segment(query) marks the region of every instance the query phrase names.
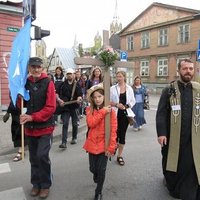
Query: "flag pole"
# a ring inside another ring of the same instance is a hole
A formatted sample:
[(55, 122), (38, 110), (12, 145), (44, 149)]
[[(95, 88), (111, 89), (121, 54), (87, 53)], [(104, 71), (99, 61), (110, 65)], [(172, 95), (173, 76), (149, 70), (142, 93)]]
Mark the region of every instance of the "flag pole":
[[(24, 161), (24, 124), (21, 124), (21, 142), (22, 156), (22, 161)], [(21, 100), (21, 114), (24, 114), (24, 108), (23, 110), (24, 107), (24, 103), (23, 98), (24, 97), (20, 96)]]

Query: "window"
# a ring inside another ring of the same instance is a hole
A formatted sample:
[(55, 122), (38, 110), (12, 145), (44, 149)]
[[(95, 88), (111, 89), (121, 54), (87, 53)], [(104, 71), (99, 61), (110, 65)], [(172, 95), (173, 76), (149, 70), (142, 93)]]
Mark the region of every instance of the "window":
[(127, 36), (127, 50), (133, 50), (134, 48), (133, 35), (129, 36)]
[(168, 45), (168, 29), (166, 28), (164, 29), (160, 29), (159, 31), (158, 44), (159, 46), (163, 46)]
[(141, 48), (149, 48), (150, 44), (150, 39), (149, 34), (150, 36), (149, 32), (143, 32), (141, 35)]
[(158, 63), (157, 67), (158, 65), (157, 72), (157, 76), (167, 76), (168, 74), (168, 59), (164, 58), (160, 59), (158, 59)]
[(188, 43), (190, 38), (190, 28), (189, 24), (183, 24), (185, 25), (180, 25), (178, 28), (178, 43)]
[(149, 61), (147, 60), (142, 60), (140, 63), (140, 75), (143, 76), (149, 76)]

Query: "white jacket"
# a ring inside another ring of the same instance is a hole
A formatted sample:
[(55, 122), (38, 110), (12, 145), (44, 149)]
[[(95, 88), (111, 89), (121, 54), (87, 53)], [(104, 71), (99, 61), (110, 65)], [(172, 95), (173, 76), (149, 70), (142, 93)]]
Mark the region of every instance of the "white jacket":
[[(126, 85), (126, 104), (130, 106), (131, 109), (135, 104), (136, 102), (134, 95), (134, 93), (132, 87), (127, 84)], [(110, 101), (114, 103), (119, 103), (120, 88), (118, 84), (111, 86), (110, 91)], [(118, 109), (118, 108), (114, 107), (114, 108), (117, 113)]]

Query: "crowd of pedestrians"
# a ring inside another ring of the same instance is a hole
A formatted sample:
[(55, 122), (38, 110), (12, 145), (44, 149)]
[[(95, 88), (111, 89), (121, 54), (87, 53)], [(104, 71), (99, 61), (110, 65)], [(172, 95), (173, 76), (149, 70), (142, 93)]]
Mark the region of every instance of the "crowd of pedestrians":
[[(103, 73), (100, 67), (94, 67), (91, 71), (90, 75), (82, 73), (80, 69), (67, 68), (65, 72), (60, 66), (56, 67), (54, 75), (50, 73), (42, 71), (42, 59), (34, 57), (29, 60), (29, 74), (25, 88), (30, 91), (30, 100), (24, 103), (28, 111), (24, 114), (20, 115), (19, 110), (11, 110), (13, 104), (10, 104), (7, 114), (11, 112), (12, 118), (11, 130), (14, 147), (19, 147), (17, 154), (12, 161), (17, 161), (21, 160), (20, 134), (18, 132), (22, 123), (25, 127), (25, 134), (28, 140), (28, 144), (31, 168), (31, 182), (33, 186), (31, 192), (31, 196), (40, 196), (42, 199), (48, 197), (51, 185), (51, 167), (49, 153), (51, 148), (52, 134), (55, 126), (58, 122), (59, 114), (62, 124), (62, 137), (59, 149), (67, 149), (69, 123), (72, 122), (72, 138), (70, 144), (75, 145), (78, 141), (78, 128), (81, 118), (85, 113), (88, 129), (86, 139), (83, 147), (89, 155), (89, 169), (93, 175), (93, 180), (97, 185), (94, 193), (94, 200), (103, 200), (102, 194), (106, 173), (107, 159), (116, 154), (116, 161), (119, 166), (125, 166), (125, 161), (123, 155), (124, 148), (126, 141), (126, 132), (129, 125), (131, 125), (133, 131), (140, 131), (146, 122), (145, 118), (144, 105), (145, 99), (149, 96), (147, 87), (143, 84), (140, 76), (135, 76), (132, 85), (127, 84), (125, 71), (120, 70), (116, 72), (116, 80), (115, 85), (111, 83), (110, 92), (110, 105), (104, 105), (105, 96), (104, 91)], [(199, 137), (199, 104), (200, 88), (199, 84), (195, 82), (191, 82), (194, 74), (194, 65), (190, 59), (181, 60), (178, 66), (178, 71), (180, 75), (180, 79), (172, 83), (163, 90), (158, 107), (156, 118), (156, 125), (158, 136), (158, 142), (161, 144), (163, 160), (162, 159), (164, 180), (171, 196), (185, 200), (200, 200), (199, 173), (199, 151), (197, 153)], [(105, 119), (107, 115), (111, 115), (109, 141), (108, 146), (106, 146)], [(130, 113), (134, 120), (133, 124), (130, 123), (129, 117)], [(20, 107), (19, 99), (17, 105)], [(175, 144), (170, 146), (170, 143)]]

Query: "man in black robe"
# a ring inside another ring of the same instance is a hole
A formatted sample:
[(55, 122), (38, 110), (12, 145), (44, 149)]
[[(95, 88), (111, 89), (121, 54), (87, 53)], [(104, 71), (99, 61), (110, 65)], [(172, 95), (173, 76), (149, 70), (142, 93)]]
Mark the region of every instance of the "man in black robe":
[[(193, 85), (191, 81), (194, 75), (194, 65), (191, 60), (187, 59), (179, 61), (178, 67), (178, 71), (180, 76), (179, 80), (172, 83), (164, 89), (160, 98), (156, 115), (156, 126), (158, 138), (158, 141), (162, 148), (162, 164), (164, 177), (166, 181), (166, 185), (169, 192), (171, 196), (185, 200), (200, 200), (200, 190), (197, 172), (196, 171), (196, 166), (195, 164), (200, 162), (200, 160), (194, 160), (196, 159), (193, 154), (194, 148), (192, 137), (193, 137), (193, 125), (194, 127), (193, 118), (193, 113), (197, 111), (199, 114), (199, 103), (197, 106), (193, 106), (194, 104)], [(167, 162), (172, 162), (172, 166), (177, 166), (175, 171), (167, 169)], [(177, 100), (177, 94), (179, 94), (179, 101), (176, 101), (176, 105), (171, 105), (171, 95)], [(172, 156), (170, 161), (169, 154), (169, 148), (173, 155), (177, 153), (177, 160)], [(197, 123), (197, 130), (195, 134), (200, 134), (200, 125)], [(172, 148), (174, 148), (173, 144), (178, 144), (178, 152)], [(180, 127), (178, 129), (172, 129), (174, 128), (172, 124), (173, 120), (175, 121), (174, 126)], [(178, 143), (170, 141), (170, 137), (172, 141), (175, 137), (178, 141)], [(172, 130), (180, 130), (179, 138), (177, 132)], [(199, 116), (197, 116), (197, 122), (199, 123)], [(178, 117), (180, 117), (179, 123), (177, 126), (178, 121)], [(198, 86), (199, 87), (198, 83), (194, 83)], [(197, 89), (198, 93), (200, 90)]]

